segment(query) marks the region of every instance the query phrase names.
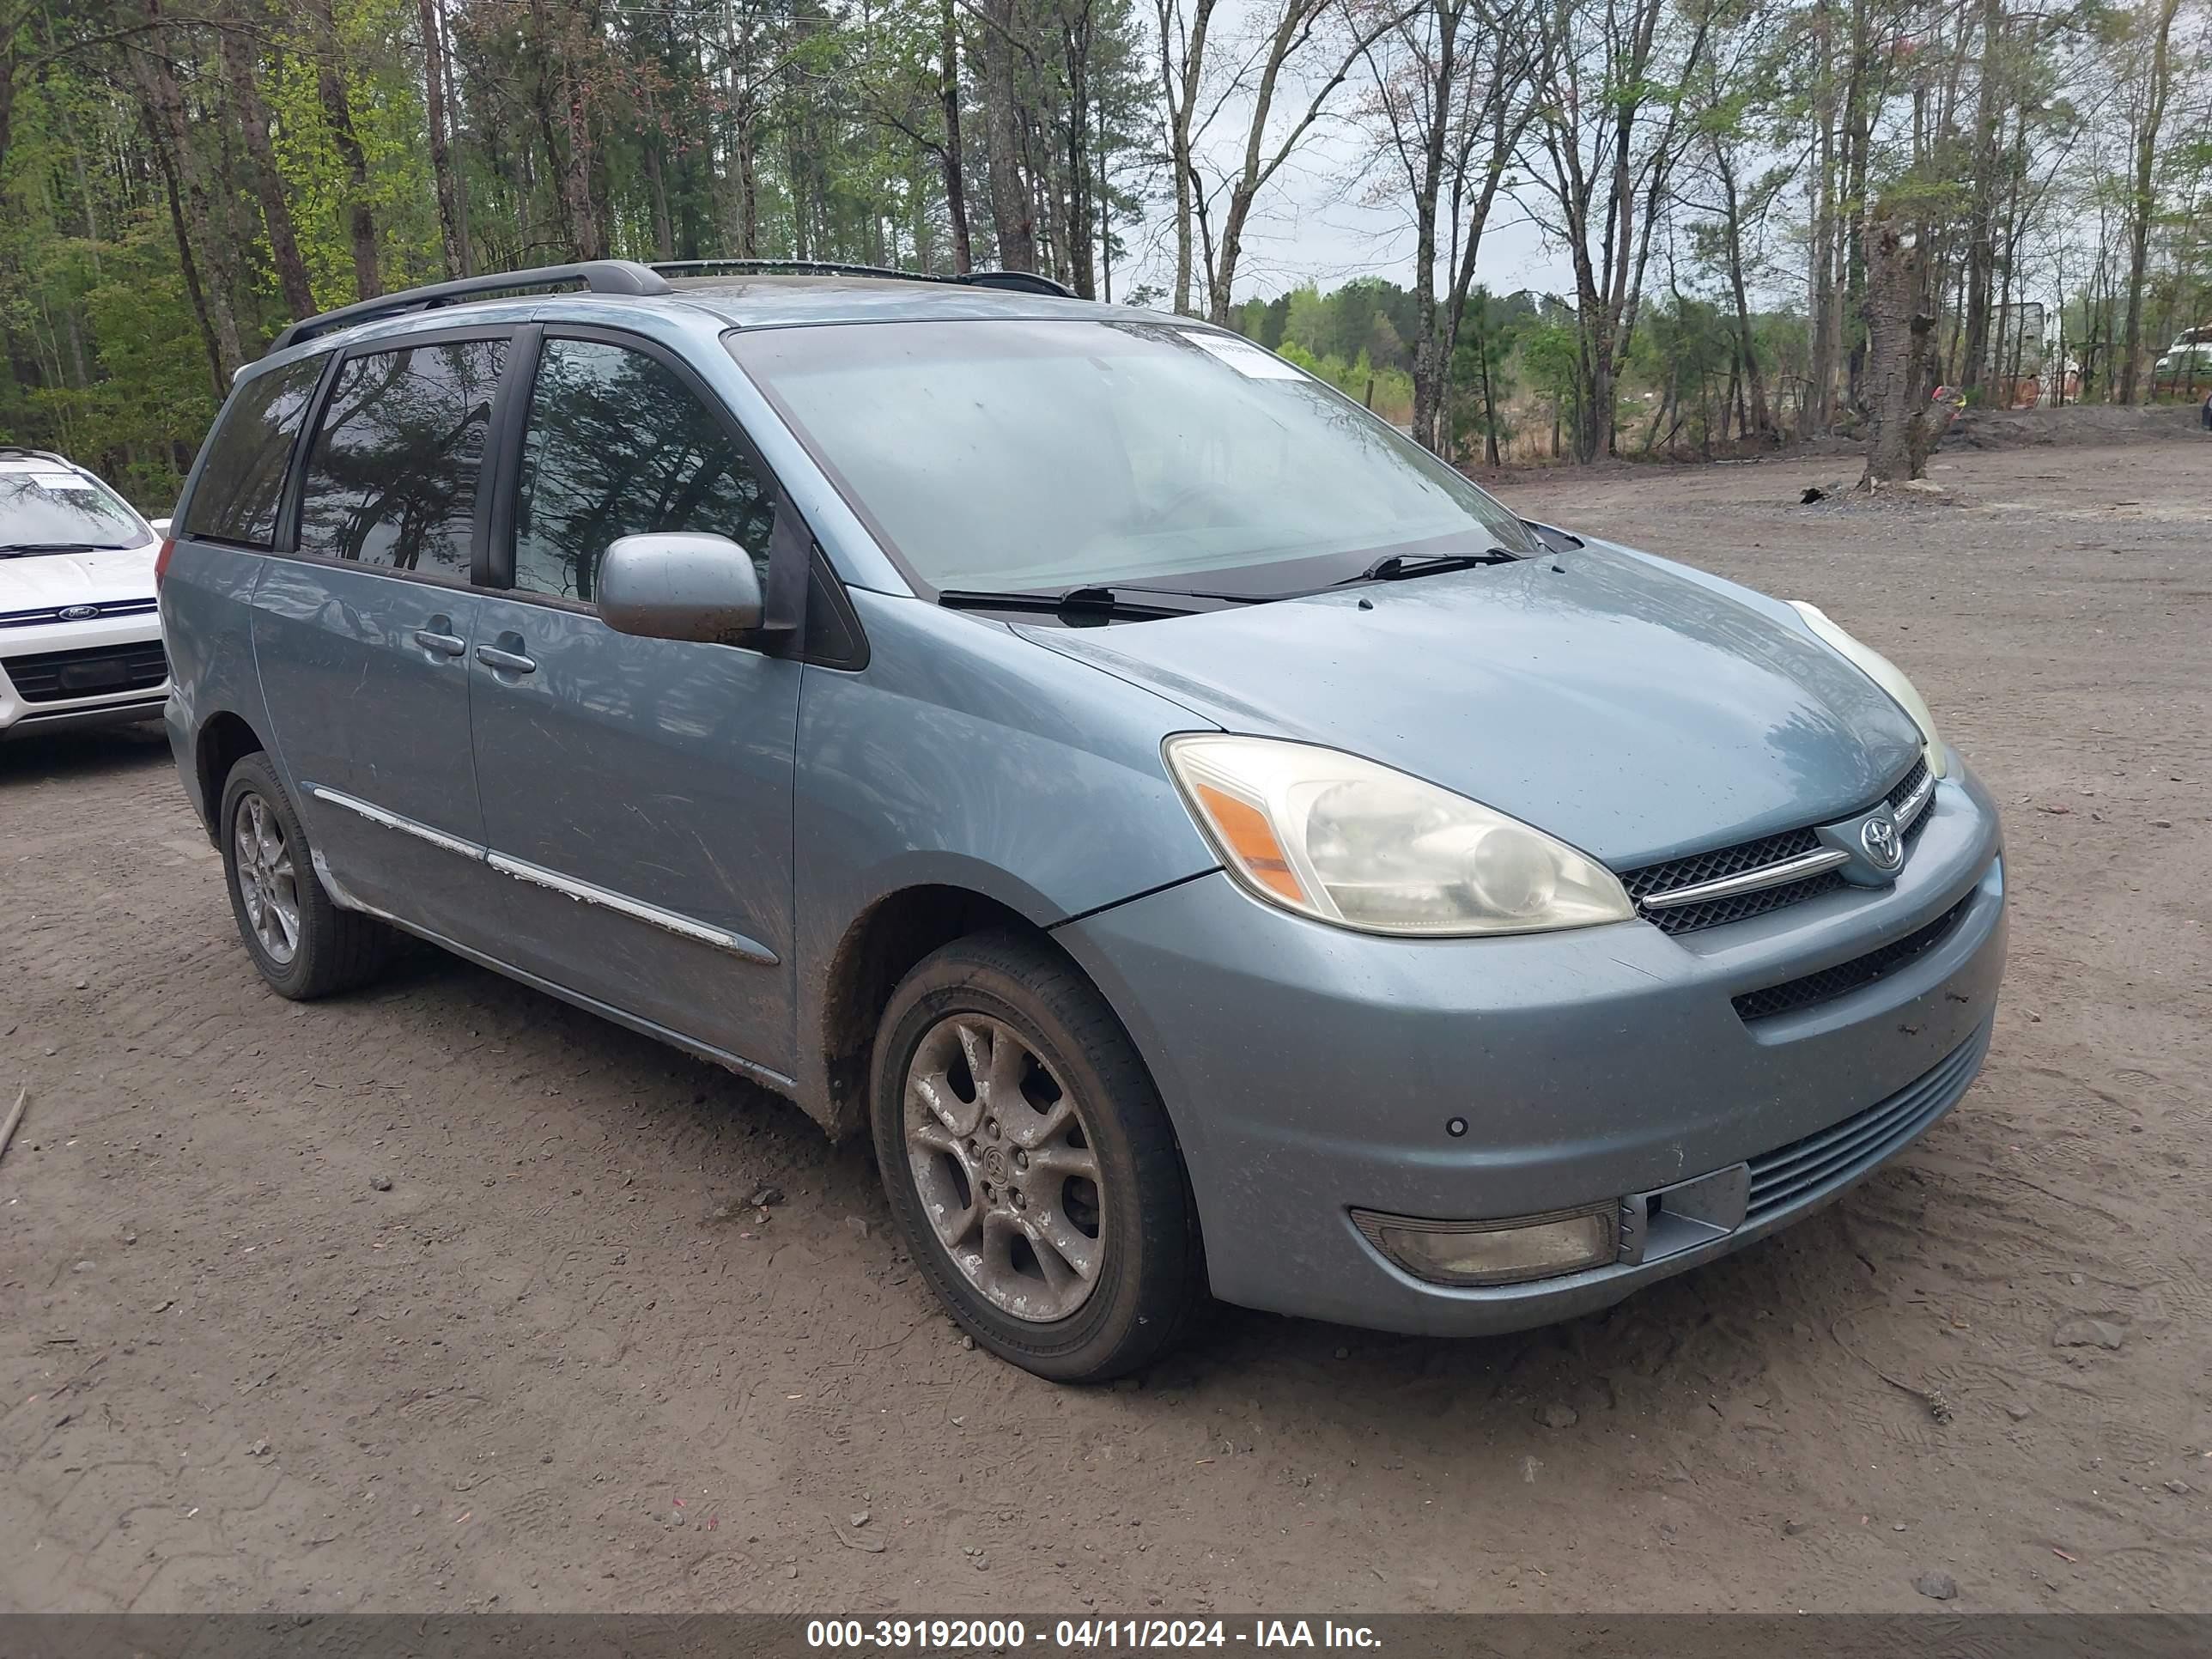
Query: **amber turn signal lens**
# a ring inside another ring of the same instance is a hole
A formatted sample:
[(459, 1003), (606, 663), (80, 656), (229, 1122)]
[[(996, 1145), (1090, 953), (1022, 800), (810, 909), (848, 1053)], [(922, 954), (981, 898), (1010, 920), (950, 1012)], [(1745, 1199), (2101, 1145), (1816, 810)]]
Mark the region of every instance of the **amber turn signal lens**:
[(1265, 815), (1249, 805), (1211, 785), (1201, 782), (1194, 786), (1199, 799), (1226, 849), (1239, 861), (1252, 879), (1292, 902), (1304, 905), (1307, 897)]

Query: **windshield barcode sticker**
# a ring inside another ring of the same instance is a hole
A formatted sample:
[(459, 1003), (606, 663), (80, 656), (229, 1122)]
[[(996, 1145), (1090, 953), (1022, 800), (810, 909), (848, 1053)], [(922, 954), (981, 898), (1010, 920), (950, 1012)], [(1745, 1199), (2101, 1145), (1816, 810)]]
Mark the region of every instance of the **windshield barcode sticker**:
[(1233, 335), (1185, 330), (1183, 337), (1201, 349), (1249, 378), (1270, 380), (1301, 380), (1306, 378), (1304, 371), (1253, 343)]

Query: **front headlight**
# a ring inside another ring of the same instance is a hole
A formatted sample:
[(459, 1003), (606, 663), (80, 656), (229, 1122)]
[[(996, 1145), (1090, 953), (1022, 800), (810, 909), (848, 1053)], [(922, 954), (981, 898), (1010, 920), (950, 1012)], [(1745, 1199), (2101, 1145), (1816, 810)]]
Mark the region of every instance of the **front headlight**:
[(1809, 601), (1788, 601), (1816, 635), (1857, 667), (1905, 709), (1917, 725), (1923, 739), (1923, 757), (1932, 776), (1941, 779), (1947, 775), (1944, 748), (1928, 705), (1906, 675), (1882, 654), (1853, 637)]
[(1508, 934), (1575, 927), (1632, 919), (1635, 911), (1619, 880), (1602, 866), (1531, 826), (1420, 780), (1349, 754), (1305, 744), (1249, 737), (1192, 735), (1169, 738), (1164, 757), (1192, 811), (1233, 875), (1257, 897), (1318, 919), (1367, 933), (1441, 936)]

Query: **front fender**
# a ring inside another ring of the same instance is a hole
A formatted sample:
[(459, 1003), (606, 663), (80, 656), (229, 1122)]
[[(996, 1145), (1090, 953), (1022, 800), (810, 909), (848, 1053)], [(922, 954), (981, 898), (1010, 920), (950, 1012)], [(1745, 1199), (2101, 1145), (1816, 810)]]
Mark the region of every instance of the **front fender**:
[(1192, 822), (1165, 770), (1159, 744), (1167, 733), (1206, 724), (1161, 696), (1026, 641), (1006, 627), (913, 599), (854, 590), (851, 595), (870, 642), (870, 665), (858, 673), (809, 667), (802, 686), (795, 812), (794, 903), (800, 1099), (820, 1103), (829, 1093), (822, 1033), (836, 951), (854, 923), (890, 896), (913, 887), (945, 887), (983, 896), (1044, 929), (1213, 868), (1218, 861)]

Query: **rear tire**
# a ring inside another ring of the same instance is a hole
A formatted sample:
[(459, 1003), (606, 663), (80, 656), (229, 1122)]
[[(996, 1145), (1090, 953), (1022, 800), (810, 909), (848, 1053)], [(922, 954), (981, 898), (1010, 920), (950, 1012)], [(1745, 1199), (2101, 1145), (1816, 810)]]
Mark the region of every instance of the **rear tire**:
[(302, 1001), (355, 988), (373, 977), (388, 961), (395, 940), (390, 929), (374, 918), (333, 906), (313, 869), (313, 847), (266, 755), (257, 752), (240, 757), (225, 779), (217, 820), (227, 884), (240, 937), (263, 979), (283, 997)]
[(1176, 1343), (1205, 1296), (1200, 1246), (1181, 1154), (1152, 1079), (1111, 1009), (1087, 981), (1050, 947), (1012, 934), (992, 933), (958, 939), (923, 960), (895, 989), (878, 1028), (871, 1075), (871, 1121), (881, 1178), (907, 1248), (958, 1324), (993, 1353), (1050, 1381), (1102, 1382), (1139, 1368)]

